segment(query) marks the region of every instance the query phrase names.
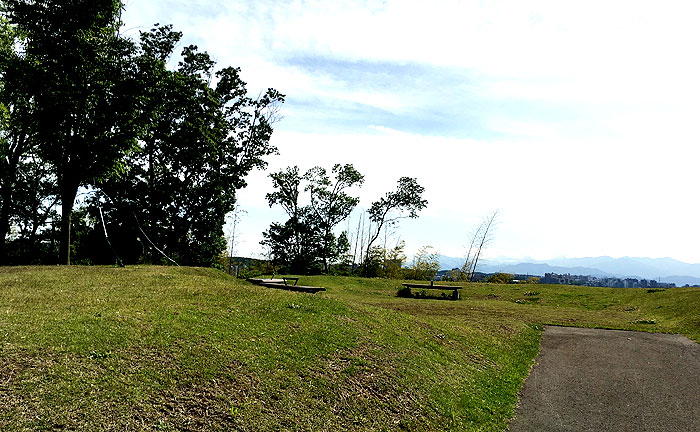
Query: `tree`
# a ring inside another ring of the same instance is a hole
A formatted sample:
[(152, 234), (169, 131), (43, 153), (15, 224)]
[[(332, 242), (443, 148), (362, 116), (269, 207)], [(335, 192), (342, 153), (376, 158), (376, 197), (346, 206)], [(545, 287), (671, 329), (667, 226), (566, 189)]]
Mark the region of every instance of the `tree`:
[(285, 224), (273, 223), (267, 231), (263, 233), (264, 239), (261, 244), (268, 248), (274, 262), (286, 266), (291, 273), (305, 273), (312, 264), (313, 253), (308, 249), (317, 243), (310, 238), (315, 233), (307, 218), (308, 212), (299, 206), (300, 189), (303, 179), (297, 165), (269, 174), (274, 191), (265, 195), (269, 206), (280, 205), (288, 215), (289, 219)]
[(0, 265), (8, 263), (36, 262), (40, 259), (46, 259), (46, 254), (52, 252), (46, 246), (52, 238), (46, 229), (47, 220), (56, 217), (53, 208), (56, 202), (55, 178), (51, 175), (51, 167), (40, 157), (35, 137), (35, 101), (30, 94), (34, 84), (33, 69), (26, 56), (25, 49), (26, 42), (17, 27), (10, 24), (4, 17), (0, 17)]
[(317, 273), (322, 270), (321, 249), (322, 240), (314, 219), (315, 215), (311, 212), (309, 207), (302, 207), (299, 211), (296, 218), (290, 218), (284, 224), (272, 223), (268, 230), (263, 233), (264, 238), (261, 243), (267, 248), (274, 264), (280, 266), (284, 273), (303, 274)]
[(347, 232), (343, 231), (338, 237), (336, 243), (336, 249), (334, 253), (336, 257), (336, 262), (330, 269), (329, 273), (339, 275), (347, 276), (352, 273), (353, 257), (350, 251), (351, 247)]
[(498, 272), (500, 273), (495, 273), (485, 278), (485, 282), (490, 283), (504, 284), (508, 284), (512, 282), (513, 280), (513, 274), (503, 273)]
[(79, 188), (116, 173), (123, 169), (121, 161), (124, 154), (135, 147), (139, 126), (138, 107), (140, 96), (131, 59), (134, 44), (119, 35), (121, 2), (117, 0), (47, 0), (40, 2), (28, 0), (5, 0), (6, 10), (9, 20), (25, 38), (24, 53), (27, 63), (32, 66), (31, 75), (33, 79), (28, 98), (35, 101), (33, 120), (36, 127), (36, 139), (42, 158), (52, 165), (57, 184), (62, 208), (61, 217), (61, 253), (63, 262), (70, 265), (70, 234), (73, 205)]
[(21, 163), (32, 146), (29, 116), (26, 114), (30, 111), (31, 103), (26, 97), (26, 86), (30, 80), (22, 72), (24, 64), (20, 55), (15, 48), (20, 42), (15, 29), (6, 22), (4, 18), (0, 17), (0, 233), (2, 237), (0, 244), (0, 264), (5, 263), (6, 238), (10, 230), (10, 220), (16, 209), (15, 192), (23, 189), (19, 183)]
[(417, 280), (432, 280), (440, 269), (439, 254), (430, 246), (423, 246), (416, 253), (410, 267), (413, 272), (413, 278)]
[(401, 279), (403, 276), (402, 268), (406, 260), (404, 253), (405, 241), (398, 241), (396, 245), (393, 248), (386, 250), (385, 255), (383, 272), (382, 276), (391, 279)]
[(328, 273), (331, 260), (335, 254), (334, 247), (335, 238), (332, 232), (333, 228), (348, 217), (359, 202), (359, 198), (349, 196), (345, 190), (351, 187), (363, 185), (364, 177), (350, 164), (343, 165), (337, 164), (332, 167), (333, 181), (329, 178), (325, 169), (317, 166), (310, 169), (305, 175), (309, 183), (305, 189), (310, 192), (311, 206), (318, 220), (318, 227), (321, 231), (322, 239), (321, 257), (323, 261), (324, 272)]
[[(273, 183), (274, 191), (266, 195), (269, 205), (280, 205), (285, 211), (289, 218), (285, 224), (273, 223), (269, 230), (265, 232), (262, 244), (269, 249), (276, 264), (281, 265), (291, 273), (308, 273), (320, 270), (326, 273), (330, 271), (331, 264), (349, 251), (349, 241), (346, 234), (337, 237), (332, 231), (338, 224), (347, 218), (360, 199), (347, 195), (346, 189), (361, 185), (364, 177), (349, 164), (344, 165), (336, 164), (332, 169), (333, 178), (329, 177), (325, 169), (318, 166), (312, 168), (302, 175), (297, 166), (289, 167), (284, 170), (270, 174)], [(302, 207), (299, 202), (302, 185), (304, 191), (309, 192), (310, 204)]]
[(427, 207), (427, 201), (421, 197), (425, 189), (418, 184), (416, 179), (408, 177), (401, 177), (397, 183), (397, 187), (396, 191), (389, 192), (377, 201), (373, 202), (368, 212), (370, 222), (373, 224), (370, 230), (368, 241), (365, 247), (365, 262), (369, 258), (373, 243), (376, 241), (385, 225), (392, 225), (398, 222), (399, 219), (407, 217), (412, 218), (418, 217), (417, 212)]
[[(277, 151), (270, 143), (272, 124), (278, 119), (277, 111), (285, 96), (271, 88), (254, 99), (248, 96), (245, 83), (240, 77), (240, 69), (228, 67), (215, 71), (215, 63), (207, 53), (201, 52), (194, 46), (186, 46), (182, 51), (182, 59), (174, 71), (167, 70), (166, 63), (181, 34), (164, 25), (142, 34), (136, 57), (139, 80), (149, 89), (144, 110), (149, 119), (136, 152), (128, 155), (128, 170), (124, 175), (106, 180), (99, 185), (114, 202), (119, 219), (134, 221), (134, 214), (139, 213), (142, 229), (161, 247), (151, 253), (150, 260), (157, 260), (161, 250), (182, 265), (211, 265), (225, 249), (226, 242), (223, 230), (226, 215), (234, 210), (237, 190), (246, 186), (245, 177), (249, 172), (266, 166), (265, 157)], [(217, 85), (211, 84), (214, 77)]]
[(499, 211), (494, 211), (491, 215), (487, 216), (477, 227), (472, 233), (468, 250), (466, 255), (465, 262), (460, 270), (462, 274), (466, 276), (469, 281), (473, 281), (475, 271), (483, 250), (492, 240), (492, 229), (495, 223)]

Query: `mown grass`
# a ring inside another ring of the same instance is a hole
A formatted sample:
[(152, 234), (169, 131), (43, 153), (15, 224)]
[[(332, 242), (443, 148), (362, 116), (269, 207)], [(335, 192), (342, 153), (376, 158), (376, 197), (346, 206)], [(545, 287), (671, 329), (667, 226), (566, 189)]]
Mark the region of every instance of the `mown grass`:
[(657, 291), (534, 285), (469, 284), (461, 290), (462, 301), (397, 298), (398, 281), (344, 277), (303, 277), (299, 283), (327, 287), (327, 292), (311, 295), (257, 287), (210, 269), (142, 266), (122, 268), (98, 267), (30, 267), (0, 268), (0, 429), (5, 430), (315, 430), (505, 430), (516, 405), (518, 392), (537, 353), (543, 324), (553, 324), (681, 333), (700, 342), (700, 291), (688, 288)]

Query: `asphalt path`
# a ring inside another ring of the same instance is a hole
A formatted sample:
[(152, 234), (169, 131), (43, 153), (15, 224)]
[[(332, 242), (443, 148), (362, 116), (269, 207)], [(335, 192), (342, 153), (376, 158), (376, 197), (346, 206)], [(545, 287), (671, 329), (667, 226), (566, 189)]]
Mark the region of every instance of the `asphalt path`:
[(535, 364), (521, 392), (519, 405), (510, 424), (510, 432), (549, 431), (635, 431), (672, 432), (700, 431), (700, 344), (679, 335), (658, 334), (610, 330), (588, 329), (547, 326), (544, 331), (540, 351)]

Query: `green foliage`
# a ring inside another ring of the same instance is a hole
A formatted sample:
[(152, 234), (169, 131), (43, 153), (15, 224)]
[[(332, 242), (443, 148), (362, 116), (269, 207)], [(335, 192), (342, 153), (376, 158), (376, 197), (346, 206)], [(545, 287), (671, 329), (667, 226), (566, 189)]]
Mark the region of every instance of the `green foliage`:
[(412, 279), (419, 280), (433, 280), (436, 274), (440, 270), (439, 253), (432, 248), (432, 246), (422, 246), (416, 253), (410, 266), (412, 273)]
[(296, 218), (291, 218), (283, 224), (272, 223), (267, 231), (263, 233), (264, 240), (260, 243), (266, 247), (273, 262), (281, 267), (283, 272), (295, 274), (309, 274), (320, 273), (323, 268), (320, 247), (322, 241), (319, 231), (315, 228), (314, 215), (307, 207), (298, 210)]
[(237, 262), (238, 270), (237, 277), (240, 279), (245, 279), (264, 276), (273, 276), (279, 274), (279, 268), (269, 261), (256, 259), (246, 258), (244, 262)]
[(397, 297), (408, 298), (412, 298), (413, 296), (411, 289), (407, 287), (403, 287), (397, 290)]
[(332, 231), (334, 227), (347, 218), (359, 202), (359, 198), (353, 197), (347, 194), (346, 190), (355, 186), (361, 186), (365, 178), (350, 164), (341, 165), (336, 163), (331, 170), (335, 178), (330, 178), (324, 168), (317, 166), (310, 169), (305, 175), (308, 184), (305, 189), (310, 193), (311, 206), (317, 219), (318, 225), (317, 229), (322, 233), (322, 242), (320, 253), (325, 272), (328, 273), (331, 260), (348, 251), (350, 246), (346, 235), (344, 244), (338, 248)]
[[(117, 178), (107, 179), (99, 184), (106, 194), (105, 205), (109, 219), (122, 225), (112, 227), (112, 231), (132, 239), (141, 236), (135, 216), (141, 221), (142, 228), (164, 253), (180, 264), (204, 266), (214, 265), (225, 248), (224, 226), (226, 214), (233, 210), (235, 203), (235, 190), (245, 186), (245, 177), (251, 170), (265, 166), (264, 157), (277, 151), (269, 142), (277, 108), (284, 96), (271, 89), (256, 99), (249, 98), (239, 69), (227, 68), (215, 71), (215, 64), (208, 54), (199, 52), (193, 45), (182, 49), (182, 59), (174, 71), (166, 70), (166, 63), (181, 35), (168, 27), (161, 27), (142, 34), (137, 59), (140, 70), (139, 78), (149, 90), (145, 110), (152, 120), (145, 130), (139, 150), (127, 158), (128, 171)], [(145, 259), (156, 263), (162, 257), (158, 251), (149, 247)], [(132, 244), (128, 250), (140, 252), (142, 248)], [(216, 86), (211, 85), (212, 76), (217, 76)]]
[(378, 245), (370, 249), (362, 264), (361, 271), (361, 276), (372, 278), (381, 276), (383, 270), (383, 266), (386, 258), (386, 250)]
[(119, 34), (121, 2), (114, 0), (50, 0), (39, 2), (24, 0), (7, 0), (5, 4), (10, 23), (15, 26), (25, 39), (22, 56), (32, 86), (26, 88), (26, 99), (33, 101), (32, 120), (36, 127), (33, 136), (43, 159), (52, 166), (63, 210), (61, 225), (63, 261), (70, 263), (70, 219), (78, 188), (114, 174), (124, 167), (120, 162), (125, 153), (135, 148), (141, 125), (139, 112), (140, 96), (132, 60), (135, 47), (133, 43)]
[(403, 240), (390, 249), (386, 249), (380, 246), (373, 246), (360, 268), (361, 275), (365, 277), (377, 277), (389, 279), (411, 279), (413, 274), (411, 270), (402, 267), (406, 261), (406, 257), (404, 253), (405, 243)]
[(455, 268), (446, 273), (443, 279), (444, 280), (456, 282), (463, 282), (469, 280), (469, 274), (461, 269), (457, 269)]
[(405, 243), (404, 241), (400, 241), (394, 248), (385, 251), (383, 265), (379, 273), (380, 278), (381, 277), (392, 279), (405, 279), (405, 274), (403, 266), (406, 261), (406, 257), (404, 253)]
[[(397, 183), (397, 187), (396, 191), (390, 191), (383, 197), (373, 203), (368, 211), (370, 222), (374, 224), (374, 228), (365, 247), (365, 257), (362, 265), (365, 267), (373, 264), (370, 260), (370, 255), (372, 252), (373, 245), (384, 228), (396, 224), (398, 220), (405, 217), (414, 218), (418, 217), (418, 212), (427, 206), (427, 201), (422, 198), (424, 188), (418, 184), (416, 179), (408, 177), (401, 177)], [(372, 272), (365, 268), (362, 273), (367, 274)]]
[[(76, 258), (101, 263), (112, 253), (103, 242), (87, 241), (83, 233), (75, 233), (82, 243), (77, 249), (70, 246), (72, 224), (71, 219), (78, 187), (99, 188), (101, 194), (88, 200), (87, 212), (94, 218), (102, 206), (109, 231), (130, 262), (143, 261), (157, 262), (164, 258), (141, 233), (141, 227), (165, 253), (183, 264), (212, 265), (226, 245), (222, 229), (226, 215), (234, 207), (236, 190), (246, 186), (245, 177), (251, 170), (265, 167), (264, 158), (277, 150), (269, 143), (278, 108), (285, 97), (271, 88), (254, 99), (249, 97), (239, 69), (228, 67), (216, 71), (210, 57), (193, 46), (184, 46), (178, 67), (170, 71), (166, 65), (182, 35), (166, 25), (141, 34), (138, 42), (120, 35), (120, 0), (51, 0), (40, 2), (25, 0), (7, 0), (2, 7), (8, 22), (0, 21), (0, 159), (0, 229), (4, 239), (11, 225), (25, 244), (46, 242), (40, 238), (57, 201), (63, 206), (60, 230), (63, 262), (70, 262), (71, 251), (86, 250), (89, 244), (97, 246), (90, 257)], [(4, 248), (0, 248), (0, 264), (3, 260)]]
[(51, 166), (40, 157), (36, 139), (36, 124), (33, 118), (36, 103), (32, 95), (33, 83), (31, 66), (22, 51), (25, 41), (17, 27), (9, 24), (4, 17), (0, 17), (0, 264), (35, 262), (53, 263), (54, 252), (50, 246), (52, 237), (46, 226), (47, 221), (55, 218), (56, 214), (53, 208), (56, 198), (55, 178), (51, 177)]
[(396, 191), (388, 192), (385, 196), (373, 203), (368, 211), (370, 220), (378, 224), (386, 223), (394, 219), (388, 219), (388, 216), (391, 211), (406, 212), (406, 217), (413, 218), (417, 218), (417, 212), (427, 206), (427, 200), (422, 199), (424, 188), (418, 184), (416, 179), (407, 177), (401, 177), (398, 182)]
[(511, 283), (513, 280), (513, 275), (511, 274), (506, 273), (502, 273), (498, 272), (500, 273), (495, 273), (486, 277), (484, 281), (488, 283), (507, 284)]
[[(330, 273), (333, 264), (340, 265), (335, 269), (345, 273), (352, 262), (347, 259), (350, 247), (346, 232), (337, 237), (332, 231), (334, 227), (347, 218), (359, 200), (347, 194), (346, 189), (363, 184), (363, 176), (348, 164), (344, 165), (336, 164), (332, 170), (334, 177), (331, 179), (323, 167), (314, 167), (302, 175), (298, 167), (294, 166), (269, 175), (273, 184), (274, 191), (266, 195), (269, 205), (280, 205), (290, 218), (284, 224), (274, 223), (263, 234), (264, 240), (260, 243), (267, 248), (273, 261), (288, 272), (297, 274)], [(310, 194), (310, 205), (300, 206), (299, 202), (301, 186), (305, 183), (304, 190)]]

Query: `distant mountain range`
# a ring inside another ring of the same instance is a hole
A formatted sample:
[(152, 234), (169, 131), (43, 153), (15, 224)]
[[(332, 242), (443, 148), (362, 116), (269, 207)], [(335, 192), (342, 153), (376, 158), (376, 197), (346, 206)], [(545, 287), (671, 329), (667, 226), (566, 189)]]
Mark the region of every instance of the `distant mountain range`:
[[(600, 277), (616, 277), (623, 278), (630, 277), (640, 279), (652, 279), (662, 282), (672, 282), (679, 286), (687, 284), (692, 285), (700, 284), (700, 264), (689, 264), (669, 258), (656, 258), (630, 257), (614, 258), (606, 256), (600, 257), (572, 258), (545, 260), (529, 260), (529, 262), (523, 262), (499, 260), (484, 260), (479, 263), (477, 271), (486, 273), (503, 272), (517, 274), (528, 274), (536, 276), (542, 276), (546, 273), (552, 273), (579, 275), (588, 275)], [(440, 255), (441, 269), (460, 268), (464, 261), (462, 258), (449, 257)]]

